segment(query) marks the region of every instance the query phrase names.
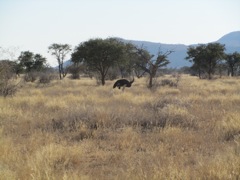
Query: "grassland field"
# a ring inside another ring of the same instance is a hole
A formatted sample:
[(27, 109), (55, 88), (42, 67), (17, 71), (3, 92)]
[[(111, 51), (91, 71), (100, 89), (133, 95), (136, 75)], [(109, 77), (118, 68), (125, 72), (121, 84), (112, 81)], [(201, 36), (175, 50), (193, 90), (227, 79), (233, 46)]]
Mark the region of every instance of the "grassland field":
[[(240, 79), (227, 77), (211, 80), (201, 80), (196, 77), (182, 75), (177, 87), (159, 86), (150, 91), (146, 86), (146, 78), (136, 79), (131, 88), (125, 88), (124, 92), (112, 88), (114, 81), (107, 81), (105, 86), (97, 86), (95, 79), (83, 78), (76, 80), (67, 79), (54, 81), (47, 85), (40, 85), (36, 83), (24, 83), (15, 96), (6, 98), (0, 97), (0, 180), (28, 180), (33, 179), (40, 180), (51, 179), (49, 180), (106, 179), (220, 179), (240, 179)], [(171, 76), (159, 77), (158, 81), (165, 78), (171, 79)]]

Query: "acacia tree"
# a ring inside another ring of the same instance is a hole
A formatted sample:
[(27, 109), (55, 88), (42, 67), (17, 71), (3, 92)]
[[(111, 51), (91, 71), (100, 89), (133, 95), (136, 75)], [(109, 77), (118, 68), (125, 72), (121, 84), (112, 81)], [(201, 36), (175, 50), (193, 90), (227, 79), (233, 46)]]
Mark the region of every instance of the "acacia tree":
[(67, 44), (57, 44), (55, 43), (53, 44), (48, 47), (49, 51), (52, 55), (56, 57), (58, 64), (59, 76), (60, 80), (66, 76), (67, 74), (66, 70), (64, 68), (64, 66), (63, 66), (66, 55), (71, 51), (71, 46)]
[(34, 63), (34, 58), (33, 60), (34, 56), (34, 53), (33, 53), (29, 51), (23, 51), (18, 58), (19, 64), (23, 69), (25, 69), (26, 72), (30, 72), (32, 68)]
[(144, 48), (137, 48), (136, 46), (136, 53), (138, 56), (138, 61), (136, 62), (136, 66), (139, 67), (145, 72), (149, 74), (149, 80), (148, 87), (151, 88), (153, 87), (153, 79), (156, 75), (159, 68), (163, 67), (170, 63), (168, 59), (167, 60), (168, 55), (169, 55), (174, 51), (169, 50), (164, 53), (163, 54), (160, 50), (158, 53), (157, 57), (155, 58), (154, 59), (154, 55), (150, 55), (148, 51), (143, 49)]
[(121, 60), (117, 62), (117, 66), (123, 79), (126, 74), (131, 74), (134, 64), (133, 57), (133, 48), (134, 46), (130, 43), (124, 43), (123, 49), (123, 53), (121, 57)]
[(225, 47), (226, 46), (219, 43), (211, 43), (207, 45), (206, 50), (205, 59), (206, 57), (206, 64), (205, 68), (208, 75), (208, 79), (212, 79), (213, 74), (214, 76), (215, 70), (216, 68), (219, 63), (223, 58), (224, 60), (225, 52), (224, 54)]
[(21, 52), (20, 56), (18, 58), (19, 63), (17, 67), (18, 67), (19, 71), (22, 69), (24, 69), (28, 74), (31, 71), (40, 71), (47, 67), (46, 62), (46, 58), (39, 54), (35, 54), (29, 51), (23, 51), (25, 52)]
[(198, 69), (199, 77), (201, 77), (201, 72), (207, 73), (208, 77), (208, 79), (212, 79), (212, 77), (214, 74), (217, 66), (222, 59), (224, 59), (224, 55), (225, 46), (219, 43), (210, 43), (206, 45), (200, 45), (196, 47), (191, 46), (189, 47), (187, 52), (188, 56), (184, 59), (190, 60), (188, 61), (193, 62), (193, 66), (191, 67)]
[(233, 53), (227, 54), (226, 53), (226, 57), (225, 60), (229, 70), (228, 71), (228, 75), (235, 76), (235, 73), (237, 69), (240, 65), (240, 53), (236, 52)]
[(137, 47), (131, 43), (126, 43), (124, 52), (123, 61), (118, 66), (121, 73), (123, 79), (123, 74), (127, 72), (130, 74), (134, 71), (135, 75), (139, 78), (143, 76), (144, 75), (146, 71), (142, 68), (140, 67), (146, 67), (147, 62), (146, 64), (145, 60), (144, 62), (140, 54), (137, 53)]
[(206, 47), (207, 46), (203, 44), (201, 45), (200, 45), (196, 47), (190, 46), (187, 51), (188, 55), (185, 59), (188, 60), (193, 63), (192, 67), (191, 68), (192, 70), (197, 71), (198, 77), (201, 78), (201, 76), (204, 71), (204, 62), (205, 64), (204, 59), (205, 61), (204, 56), (204, 50)]
[(71, 59), (73, 63), (78, 63), (83, 62), (87, 67), (90, 71), (97, 72), (99, 75), (101, 80), (101, 84), (104, 85), (106, 76), (110, 67), (112, 67), (122, 60), (124, 44), (117, 40), (113, 38), (110, 38), (106, 39), (91, 39), (88, 41), (81, 43), (76, 47), (74, 52), (72, 54), (72, 59)]
[(35, 54), (34, 57), (34, 62), (33, 67), (32, 65), (33, 70), (40, 71), (46, 68), (47, 66), (46, 62), (46, 58), (39, 54)]

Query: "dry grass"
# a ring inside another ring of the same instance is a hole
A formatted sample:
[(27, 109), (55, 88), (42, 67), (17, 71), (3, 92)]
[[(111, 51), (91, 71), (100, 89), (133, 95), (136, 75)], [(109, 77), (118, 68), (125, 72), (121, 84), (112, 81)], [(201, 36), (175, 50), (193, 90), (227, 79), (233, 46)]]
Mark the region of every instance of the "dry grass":
[(157, 88), (152, 91), (146, 88), (145, 79), (137, 79), (132, 88), (126, 88), (124, 92), (112, 88), (113, 82), (108, 81), (105, 87), (97, 86), (95, 80), (88, 79), (55, 81), (49, 85), (40, 87), (35, 84), (28, 83), (12, 98), (0, 98), (0, 179), (81, 179), (240, 179), (240, 83), (239, 79), (200, 80), (194, 77), (183, 76), (177, 87), (170, 87), (166, 86)]

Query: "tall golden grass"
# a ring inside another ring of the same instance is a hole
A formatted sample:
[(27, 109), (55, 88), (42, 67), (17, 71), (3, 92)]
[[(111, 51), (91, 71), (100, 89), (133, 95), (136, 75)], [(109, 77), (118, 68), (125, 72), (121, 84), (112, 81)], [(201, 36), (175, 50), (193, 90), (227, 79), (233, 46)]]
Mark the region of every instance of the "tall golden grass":
[(125, 93), (116, 89), (112, 89), (113, 81), (107, 81), (106, 86), (96, 86), (95, 80), (88, 79), (55, 81), (46, 86), (39, 86), (33, 83), (26, 83), (13, 98), (0, 98), (0, 179), (4, 180), (11, 179), (133, 179), (240, 179), (240, 80), (236, 78), (224, 78), (209, 81), (183, 75), (177, 87), (159, 86), (150, 91), (146, 86), (146, 79), (137, 79), (131, 88), (125, 88)]

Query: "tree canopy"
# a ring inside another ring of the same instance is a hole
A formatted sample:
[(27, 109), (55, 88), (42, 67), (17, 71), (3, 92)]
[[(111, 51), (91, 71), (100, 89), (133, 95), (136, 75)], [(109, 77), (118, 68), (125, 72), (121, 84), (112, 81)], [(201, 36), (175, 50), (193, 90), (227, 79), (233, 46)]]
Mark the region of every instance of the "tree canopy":
[(225, 53), (224, 54), (225, 46), (219, 43), (210, 43), (206, 45), (204, 44), (199, 45), (195, 47), (194, 46), (190, 46), (187, 51), (188, 56), (185, 58), (191, 62), (193, 62), (193, 66), (192, 67), (198, 71), (199, 76), (200, 78), (202, 73), (206, 73), (208, 75), (208, 79), (211, 79), (215, 72), (217, 66), (220, 61), (224, 59)]
[(148, 73), (149, 75), (149, 82), (148, 87), (151, 88), (153, 87), (153, 79), (156, 75), (159, 68), (163, 67), (170, 63), (168, 59), (167, 60), (168, 55), (172, 53), (174, 51), (169, 50), (164, 53), (163, 54), (160, 50), (158, 53), (156, 57), (154, 55), (150, 55), (150, 53), (146, 50), (142, 48), (137, 48), (136, 46), (136, 54), (138, 57), (136, 63), (136, 67), (140, 67), (143, 71)]
[(231, 76), (235, 76), (237, 69), (240, 65), (240, 53), (236, 52), (233, 53), (227, 54), (226, 55), (225, 60), (228, 68), (228, 72), (229, 76), (231, 73)]
[(104, 85), (106, 76), (110, 67), (116, 66), (117, 64), (123, 60), (124, 48), (124, 44), (116, 39), (112, 38), (104, 39), (96, 38), (98, 39), (91, 39), (88, 41), (81, 43), (77, 46), (72, 54), (72, 62), (77, 63), (81, 63), (81, 62), (85, 63), (87, 67), (90, 71), (97, 72), (100, 77), (101, 81), (101, 84)]
[(18, 58), (19, 64), (19, 68), (23, 69), (27, 72), (34, 71), (40, 71), (47, 67), (46, 62), (46, 58), (39, 54), (35, 54), (29, 51), (23, 51)]
[(59, 77), (60, 79), (64, 78), (67, 74), (67, 73), (64, 68), (63, 66), (66, 55), (71, 51), (71, 46), (67, 44), (57, 44), (55, 43), (53, 44), (48, 47), (49, 51), (52, 55), (56, 57), (58, 63)]

